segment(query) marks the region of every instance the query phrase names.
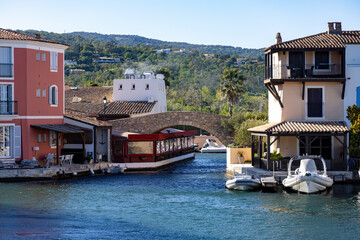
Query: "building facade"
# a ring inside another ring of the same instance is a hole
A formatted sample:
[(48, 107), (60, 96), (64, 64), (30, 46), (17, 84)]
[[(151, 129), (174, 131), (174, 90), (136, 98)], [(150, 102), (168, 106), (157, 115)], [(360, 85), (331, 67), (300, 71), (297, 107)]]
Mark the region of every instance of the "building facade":
[[(272, 169), (271, 153), (275, 151), (280, 153), (286, 158), (296, 155), (310, 154), (324, 156), (329, 170), (345, 170), (347, 166), (347, 136), (349, 124), (346, 118), (346, 107), (355, 104), (360, 95), (360, 65), (359, 55), (360, 31), (342, 31), (340, 22), (335, 23), (328, 23), (328, 31), (323, 33), (284, 42), (283, 43), (279, 32), (276, 37), (276, 44), (265, 49), (265, 78), (264, 83), (269, 93), (268, 101), (269, 105), (269, 124), (249, 129), (253, 136), (253, 164), (263, 168)], [(267, 140), (265, 148), (263, 144), (264, 136)], [(254, 141), (255, 136), (259, 136), (260, 141)]]
[(164, 75), (160, 74), (155, 75), (153, 72), (145, 72), (140, 75), (136, 75), (132, 69), (127, 69), (125, 73), (125, 79), (114, 79), (113, 92), (113, 102), (142, 102), (153, 103), (155, 104), (152, 108), (151, 112), (145, 114), (151, 114), (165, 112), (167, 111), (166, 96), (166, 90), (164, 78)]
[(43, 39), (38, 35), (34, 37), (21, 34), (11, 31), (0, 29), (0, 145), (0, 159), (4, 162), (12, 162), (24, 159), (38, 158), (52, 152), (55, 153), (56, 135), (53, 131), (47, 131), (32, 127), (32, 125), (57, 124), (63, 124), (64, 104), (64, 51), (69, 45)]

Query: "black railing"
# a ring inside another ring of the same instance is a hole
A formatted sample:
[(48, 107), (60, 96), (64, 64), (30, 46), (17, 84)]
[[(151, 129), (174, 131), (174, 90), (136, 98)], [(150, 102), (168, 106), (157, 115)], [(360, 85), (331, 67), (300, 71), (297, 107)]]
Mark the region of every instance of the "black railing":
[(342, 68), (341, 64), (320, 64), (316, 65), (310, 64), (306, 64), (305, 67), (294, 67), (282, 64), (276, 65), (271, 66), (265, 66), (265, 74), (267, 79), (270, 78), (276, 79), (297, 78), (337, 78), (344, 77), (344, 73), (342, 72)]
[(18, 114), (18, 106), (17, 101), (0, 101), (0, 115), (14, 115)]
[(10, 64), (0, 63), (0, 77), (13, 77), (13, 64)]

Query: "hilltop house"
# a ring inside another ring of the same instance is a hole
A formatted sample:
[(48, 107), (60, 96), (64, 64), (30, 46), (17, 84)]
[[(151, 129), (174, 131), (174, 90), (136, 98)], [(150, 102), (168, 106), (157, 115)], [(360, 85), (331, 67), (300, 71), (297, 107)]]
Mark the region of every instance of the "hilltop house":
[(62, 142), (61, 136), (63, 132), (81, 133), (83, 132), (79, 129), (64, 125), (64, 96), (63, 92), (64, 78), (64, 51), (69, 45), (40, 38), (40, 33), (34, 37), (3, 29), (0, 29), (0, 160), (3, 162), (12, 163), (24, 159), (40, 158), (49, 153), (57, 153)]
[[(347, 170), (347, 153), (348, 129), (349, 123), (346, 118), (346, 108), (351, 105), (360, 103), (360, 31), (342, 31), (340, 22), (328, 23), (328, 31), (314, 35), (284, 42), (283, 43), (279, 32), (276, 37), (276, 44), (265, 49), (265, 78), (264, 83), (269, 93), (268, 101), (269, 105), (269, 124), (249, 129), (252, 135), (252, 162), (253, 166), (270, 170), (273, 170), (273, 162), (269, 153), (275, 151), (279, 152), (286, 158), (296, 155), (309, 154), (323, 155), (329, 170)], [(286, 168), (286, 164), (280, 163), (277, 168)], [(266, 147), (262, 140), (266, 138)]]

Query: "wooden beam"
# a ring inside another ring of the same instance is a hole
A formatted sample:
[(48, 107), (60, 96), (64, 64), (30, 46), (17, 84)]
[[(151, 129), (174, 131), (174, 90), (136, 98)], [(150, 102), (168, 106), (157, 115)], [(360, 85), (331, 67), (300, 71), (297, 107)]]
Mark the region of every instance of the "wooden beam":
[(346, 81), (343, 82), (342, 95), (341, 94), (342, 101), (344, 99), (345, 89), (346, 85)]
[[(270, 147), (275, 141), (278, 141), (276, 140), (280, 137), (279, 136), (275, 136), (277, 137), (270, 143)], [(268, 139), (270, 139), (270, 136), (268, 136)]]
[(273, 84), (269, 84), (273, 87), (272, 88), (274, 91), (277, 97), (277, 99), (279, 103), (281, 108), (283, 108), (284, 107), (282, 102), (281, 99), (281, 98), (278, 93), (274, 85)]
[(344, 144), (337, 136), (334, 136), (343, 146)]
[(302, 81), (303, 88), (302, 89), (302, 100), (304, 100), (305, 90), (305, 81)]
[(83, 141), (82, 142), (83, 157), (84, 160), (86, 158), (85, 154), (86, 156), (85, 147), (85, 133), (80, 133)]

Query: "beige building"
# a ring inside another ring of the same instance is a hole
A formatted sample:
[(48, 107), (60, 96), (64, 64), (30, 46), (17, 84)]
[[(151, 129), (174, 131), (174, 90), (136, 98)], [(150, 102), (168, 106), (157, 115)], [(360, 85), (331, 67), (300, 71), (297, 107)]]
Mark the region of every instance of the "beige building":
[(282, 154), (286, 159), (276, 164), (276, 169), (285, 169), (289, 158), (296, 155), (310, 154), (315, 155), (322, 155), (325, 160), (329, 170), (347, 170), (347, 141), (348, 127), (345, 121), (346, 107), (352, 103), (356, 102), (356, 89), (360, 84), (359, 75), (350, 76), (345, 72), (348, 68), (347, 60), (348, 49), (353, 49), (355, 44), (360, 44), (360, 31), (342, 31), (340, 22), (328, 23), (328, 31), (319, 34), (284, 42), (283, 43), (279, 32), (276, 37), (276, 44), (265, 49), (265, 78), (264, 83), (268, 90), (269, 94), (268, 100), (269, 104), (269, 124), (249, 129), (252, 134), (252, 163), (256, 167), (272, 170), (273, 162), (269, 153), (275, 151)]

